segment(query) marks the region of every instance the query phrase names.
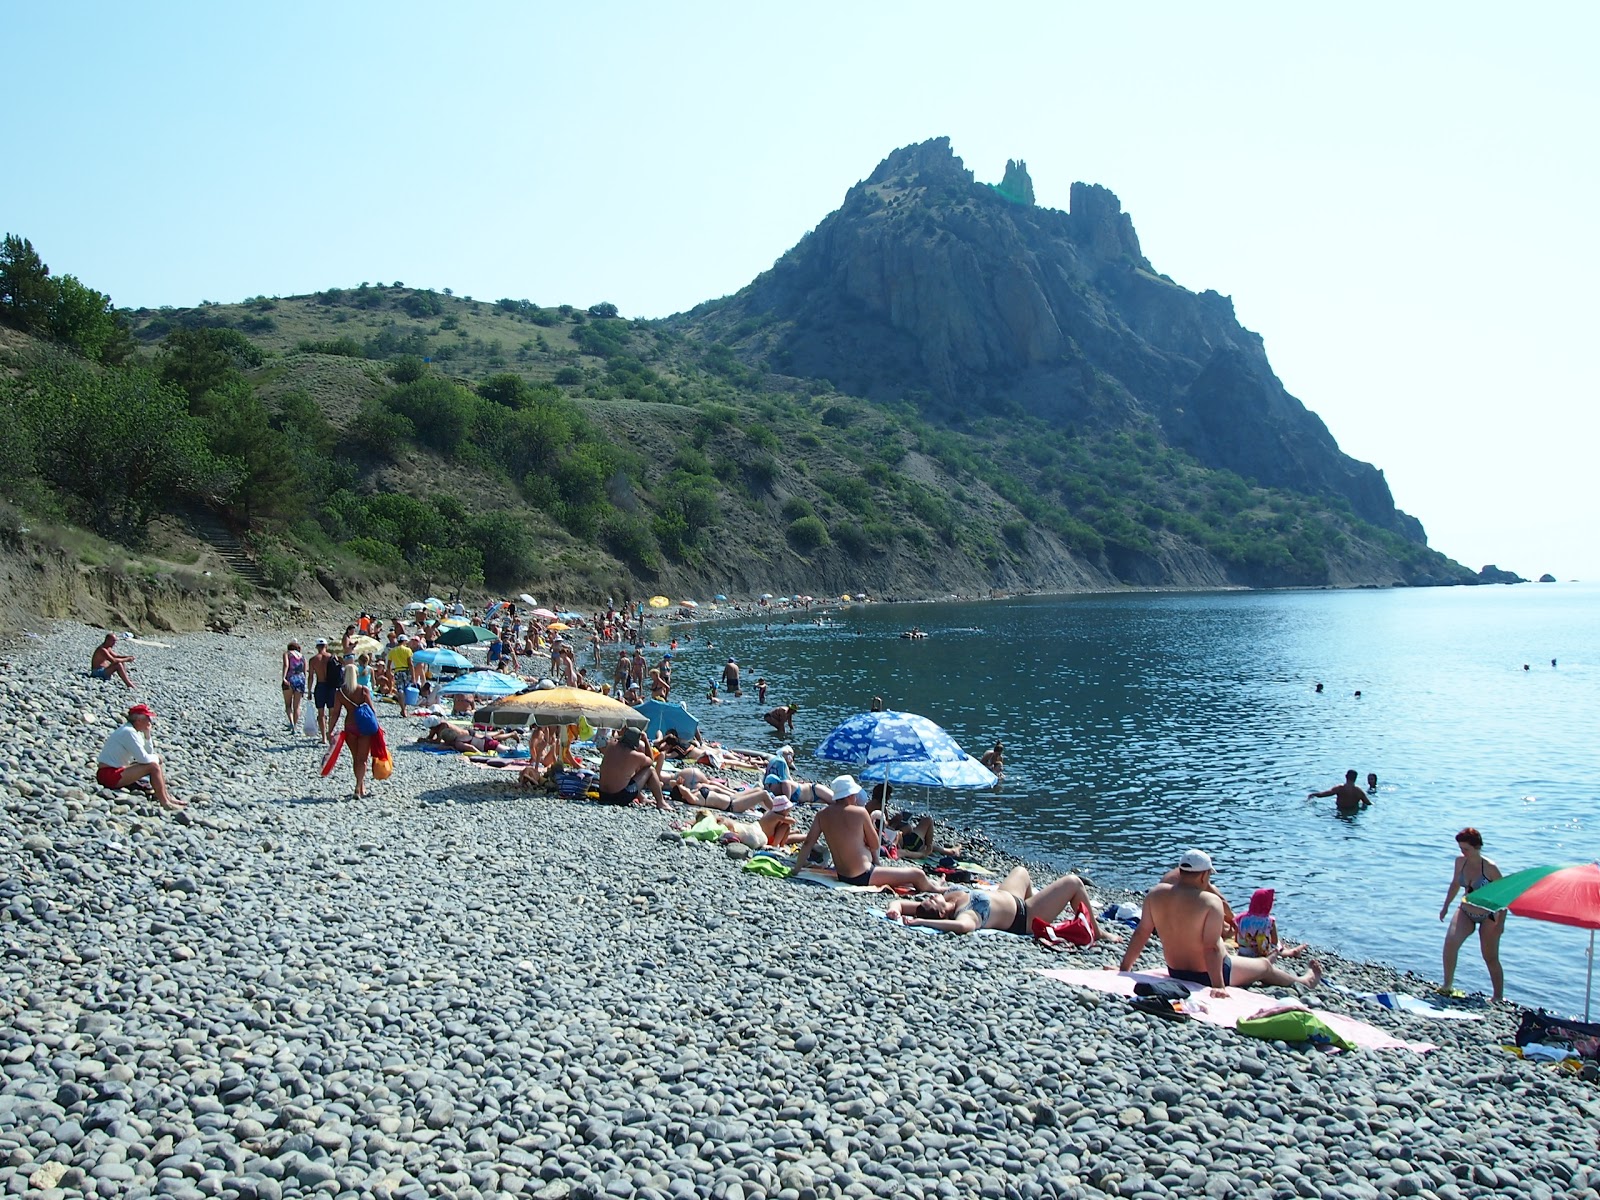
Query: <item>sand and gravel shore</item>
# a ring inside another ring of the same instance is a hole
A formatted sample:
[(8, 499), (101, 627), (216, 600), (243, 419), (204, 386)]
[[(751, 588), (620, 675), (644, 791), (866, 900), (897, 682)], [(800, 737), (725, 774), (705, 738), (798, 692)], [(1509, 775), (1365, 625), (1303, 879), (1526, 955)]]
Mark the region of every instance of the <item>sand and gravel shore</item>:
[[(125, 688), (84, 677), (96, 631), (63, 625), (5, 655), (0, 704), (0, 1194), (269, 1199), (299, 1196), (782, 1197), (1309, 1196), (1598, 1196), (1600, 1107), (1592, 1084), (1504, 1053), (1515, 1010), (1490, 1007), (1483, 1022), (1424, 1022), (1329, 993), (1318, 1001), (1440, 1050), (1335, 1054), (1280, 1047), (1206, 1025), (1165, 1023), (1035, 973), (1070, 962), (1019, 938), (918, 936), (881, 921), (882, 900), (742, 874), (721, 852), (666, 840), (667, 817), (519, 793), (491, 773), (405, 748), (418, 726), (384, 714), (398, 765), (368, 801), (351, 801), (348, 768), (323, 781), (316, 746), (286, 729), (276, 683), (281, 634), (166, 636), (171, 648), (137, 647), (139, 695), (159, 712), (158, 738), (186, 814), (93, 785), (94, 754), (130, 699)], [(1358, 990), (1421, 989), (1422, 982), (1328, 956), (1330, 980)], [(1113, 962), (1110, 947), (1072, 955), (1070, 966)]]

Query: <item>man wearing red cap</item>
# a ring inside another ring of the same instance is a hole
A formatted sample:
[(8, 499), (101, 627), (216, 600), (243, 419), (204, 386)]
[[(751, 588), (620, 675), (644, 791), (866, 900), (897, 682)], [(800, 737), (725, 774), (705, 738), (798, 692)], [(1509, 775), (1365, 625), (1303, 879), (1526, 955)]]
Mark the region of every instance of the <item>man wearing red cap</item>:
[(186, 807), (187, 802), (172, 796), (167, 785), (159, 754), (153, 744), (153, 710), (146, 704), (137, 704), (127, 710), (127, 721), (109, 735), (99, 754), (96, 781), (103, 786), (115, 789), (129, 789), (151, 792), (164, 809), (174, 810)]

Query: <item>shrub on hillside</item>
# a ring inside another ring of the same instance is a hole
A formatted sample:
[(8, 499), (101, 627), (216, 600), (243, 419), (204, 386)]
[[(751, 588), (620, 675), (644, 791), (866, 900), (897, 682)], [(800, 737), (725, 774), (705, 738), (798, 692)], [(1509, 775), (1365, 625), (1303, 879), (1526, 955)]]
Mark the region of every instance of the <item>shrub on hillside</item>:
[(380, 398), (368, 397), (362, 404), (347, 430), (347, 437), (353, 446), (381, 459), (394, 460), (403, 446), (415, 437), (415, 427), (408, 417), (390, 408)]
[(852, 523), (844, 523), (835, 527), (832, 532), (832, 538), (850, 557), (858, 559), (864, 557), (871, 549), (870, 539), (860, 527)]
[(811, 553), (830, 544), (827, 528), (820, 519), (814, 516), (805, 516), (791, 522), (786, 531), (787, 540), (796, 549), (802, 553)]
[(413, 355), (402, 355), (390, 364), (387, 372), (391, 380), (398, 384), (410, 383), (420, 379), (427, 373), (427, 365), (421, 356)]
[(366, 358), (364, 347), (352, 337), (345, 336), (335, 339), (303, 339), (295, 346), (298, 352), (357, 358)]
[(14, 462), (68, 497), (73, 513), (98, 532), (127, 541), (139, 541), (150, 518), (169, 503), (182, 498), (213, 499), (227, 494), (238, 476), (238, 465), (221, 459), (211, 451), (204, 423), (191, 415), (184, 394), (145, 369), (94, 370), (80, 360), (61, 353), (23, 379), (0, 382), (0, 419), (4, 420)]

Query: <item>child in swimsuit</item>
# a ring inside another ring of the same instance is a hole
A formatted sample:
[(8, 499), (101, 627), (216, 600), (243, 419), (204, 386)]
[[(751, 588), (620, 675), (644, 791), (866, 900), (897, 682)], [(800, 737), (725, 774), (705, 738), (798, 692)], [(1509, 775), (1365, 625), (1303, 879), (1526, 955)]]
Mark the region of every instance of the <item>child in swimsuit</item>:
[(1260, 888), (1253, 893), (1247, 914), (1237, 922), (1238, 952), (1239, 956), (1271, 959), (1298, 955), (1307, 948), (1304, 944), (1285, 947), (1280, 942), (1275, 920), (1271, 913), (1275, 893), (1274, 889)]

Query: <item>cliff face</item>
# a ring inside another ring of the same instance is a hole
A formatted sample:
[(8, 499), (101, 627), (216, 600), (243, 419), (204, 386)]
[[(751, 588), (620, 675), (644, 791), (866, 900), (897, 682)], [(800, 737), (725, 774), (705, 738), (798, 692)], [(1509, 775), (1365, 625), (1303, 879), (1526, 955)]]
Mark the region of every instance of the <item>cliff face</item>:
[(1024, 165), (1011, 162), (999, 188), (978, 184), (943, 138), (895, 151), (847, 195), (843, 204), (765, 273), (735, 296), (677, 319), (689, 332), (735, 345), (746, 357), (782, 374), (828, 379), (842, 390), (885, 400), (910, 398), (933, 417), (1014, 405), (1062, 426), (1150, 427), (1209, 467), (1227, 468), (1262, 484), (1347, 503), (1359, 517), (1417, 543), (1425, 540), (1420, 523), (1397, 510), (1381, 472), (1342, 453), (1323, 422), (1287, 392), (1270, 367), (1260, 337), (1239, 325), (1230, 300), (1212, 291), (1193, 293), (1156, 272), (1143, 254), (1131, 219), (1113, 193), (1098, 185), (1073, 184), (1068, 212), (1035, 207)]

